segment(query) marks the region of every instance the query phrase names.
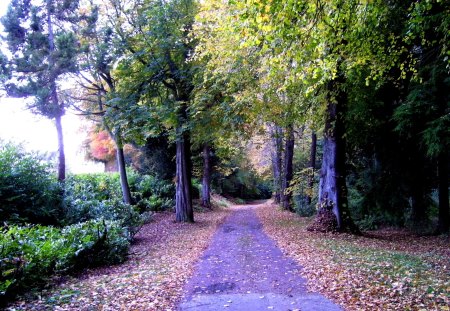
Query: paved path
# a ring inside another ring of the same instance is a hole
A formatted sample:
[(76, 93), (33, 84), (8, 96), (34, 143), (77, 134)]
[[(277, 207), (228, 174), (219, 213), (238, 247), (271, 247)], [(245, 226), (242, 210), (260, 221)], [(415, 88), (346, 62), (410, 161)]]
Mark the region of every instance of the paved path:
[(179, 306), (179, 311), (215, 311), (219, 310), (236, 311), (282, 310), (323, 311), (342, 310), (323, 296), (316, 293), (307, 293), (304, 279), (298, 274), (301, 269), (292, 259), (285, 256), (272, 240), (263, 232), (261, 223), (254, 210), (254, 206), (249, 206), (238, 207), (217, 231), (209, 247), (205, 252), (197, 266), (193, 276), (186, 286), (185, 300)]

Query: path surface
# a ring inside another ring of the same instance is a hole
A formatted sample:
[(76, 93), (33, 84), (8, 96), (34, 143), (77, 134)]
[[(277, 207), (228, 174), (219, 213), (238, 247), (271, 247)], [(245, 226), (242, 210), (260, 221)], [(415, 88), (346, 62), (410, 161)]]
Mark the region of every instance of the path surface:
[(254, 210), (254, 204), (236, 208), (215, 234), (211, 243), (198, 264), (193, 276), (187, 284), (184, 300), (179, 307), (179, 311), (190, 311), (243, 310), (247, 311), (272, 310), (332, 311), (341, 309), (323, 296), (316, 293), (310, 293), (306, 291), (305, 279), (300, 276), (299, 272), (301, 268), (291, 259), (285, 256), (272, 240), (263, 232), (261, 223)]

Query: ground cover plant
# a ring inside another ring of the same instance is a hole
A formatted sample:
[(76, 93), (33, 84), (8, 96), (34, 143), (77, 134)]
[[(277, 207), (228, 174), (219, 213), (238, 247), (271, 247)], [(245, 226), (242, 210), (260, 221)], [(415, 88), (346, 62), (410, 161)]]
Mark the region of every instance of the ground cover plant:
[(18, 226), (14, 225), (3, 228), (0, 235), (0, 272), (0, 299), (4, 302), (18, 292), (44, 285), (54, 276), (76, 271), (86, 267), (123, 262), (127, 255), (131, 235), (117, 222), (100, 219), (76, 224), (60, 228), (49, 226), (34, 225)]
[(271, 236), (286, 253), (304, 266), (303, 274), (310, 280), (308, 284), (310, 290), (322, 292), (348, 310), (447, 310), (450, 303), (450, 281), (448, 277), (450, 272), (450, 263), (449, 239), (445, 236), (416, 236), (406, 231), (390, 229), (368, 232), (361, 236), (340, 234), (309, 232), (305, 229), (311, 222), (310, 218), (301, 217), (279, 209), (277, 205), (269, 204), (258, 209), (258, 214), (263, 223), (265, 232)]
[(52, 289), (47, 289), (21, 299), (10, 305), (9, 310), (36, 310), (43, 309), (78, 310), (112, 309), (119, 310), (175, 310), (175, 305), (181, 297), (183, 290), (183, 284), (192, 273), (194, 265), (205, 249), (217, 227), (229, 213), (229, 209), (224, 207), (232, 204), (225, 199), (220, 197), (220, 202), (213, 201), (214, 211), (198, 212), (196, 223), (185, 225), (173, 222), (173, 214), (168, 212), (156, 213), (152, 222), (145, 225), (135, 237), (135, 242), (130, 246), (129, 259), (122, 264), (88, 270), (79, 277), (75, 278), (69, 278), (59, 286)]
[(0, 151), (0, 209), (1, 213), (0, 240), (0, 301), (4, 303), (14, 298), (16, 294), (40, 288), (47, 285), (51, 280), (63, 275), (81, 271), (83, 268), (119, 263), (126, 259), (130, 243), (143, 224), (150, 221), (152, 211), (165, 209), (172, 206), (173, 188), (171, 184), (149, 175), (139, 175), (130, 169), (129, 174), (135, 200), (140, 205), (134, 206), (122, 202), (119, 175), (106, 173), (69, 175), (63, 184), (57, 181), (51, 166), (42, 155), (24, 150), (22, 146), (9, 143), (2, 143)]

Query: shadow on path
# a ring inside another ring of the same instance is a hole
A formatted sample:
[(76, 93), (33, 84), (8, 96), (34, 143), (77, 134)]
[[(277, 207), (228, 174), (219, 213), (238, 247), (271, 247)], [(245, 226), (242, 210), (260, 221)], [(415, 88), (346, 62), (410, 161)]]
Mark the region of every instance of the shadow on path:
[(195, 270), (194, 275), (186, 285), (184, 301), (179, 305), (179, 311), (247, 310), (251, 311), (266, 310), (300, 310), (304, 311), (315, 310), (333, 311), (341, 309), (323, 296), (316, 293), (310, 293), (306, 291), (305, 279), (300, 276), (299, 272), (302, 268), (291, 259), (285, 256), (273, 241), (263, 232), (261, 223), (254, 210), (255, 205), (237, 206), (215, 234), (209, 247), (205, 252)]

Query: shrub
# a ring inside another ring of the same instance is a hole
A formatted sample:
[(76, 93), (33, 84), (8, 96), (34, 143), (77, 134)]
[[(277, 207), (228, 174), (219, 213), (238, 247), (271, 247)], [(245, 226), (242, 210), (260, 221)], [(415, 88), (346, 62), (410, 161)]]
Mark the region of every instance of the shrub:
[(44, 284), (53, 273), (65, 273), (77, 270), (86, 266), (95, 266), (103, 264), (110, 264), (122, 262), (126, 257), (128, 251), (130, 236), (127, 231), (122, 228), (119, 222), (100, 220), (96, 220), (69, 226), (61, 229), (49, 226), (10, 226), (0, 231), (0, 300), (4, 301), (18, 292), (28, 288), (34, 287)]
[(116, 174), (88, 174), (72, 175), (67, 178), (65, 186), (65, 196), (64, 200), (65, 220), (66, 224), (73, 224), (90, 220), (101, 219), (120, 222), (121, 226), (126, 228), (132, 236), (139, 230), (144, 221), (137, 208), (133, 206), (123, 203), (120, 191), (120, 185)]
[(315, 215), (317, 211), (315, 205), (316, 200), (317, 202), (317, 198), (315, 198), (310, 202), (312, 203), (308, 203), (308, 199), (306, 196), (297, 194), (293, 196), (294, 205), (294, 209), (297, 214), (302, 217), (309, 217)]
[(140, 208), (141, 211), (149, 210), (152, 211), (157, 211), (172, 208), (174, 204), (175, 188), (174, 184), (169, 181), (165, 180), (158, 179), (157, 177), (150, 175), (145, 175), (138, 177), (134, 186), (135, 191), (140, 194), (142, 202), (137, 202), (137, 204)]
[(44, 163), (42, 156), (29, 152), (25, 152), (22, 146), (9, 143), (0, 143), (0, 221), (15, 222), (15, 223), (26, 222), (44, 224), (57, 224), (62, 212), (61, 207), (61, 188), (54, 175), (49, 165)]

